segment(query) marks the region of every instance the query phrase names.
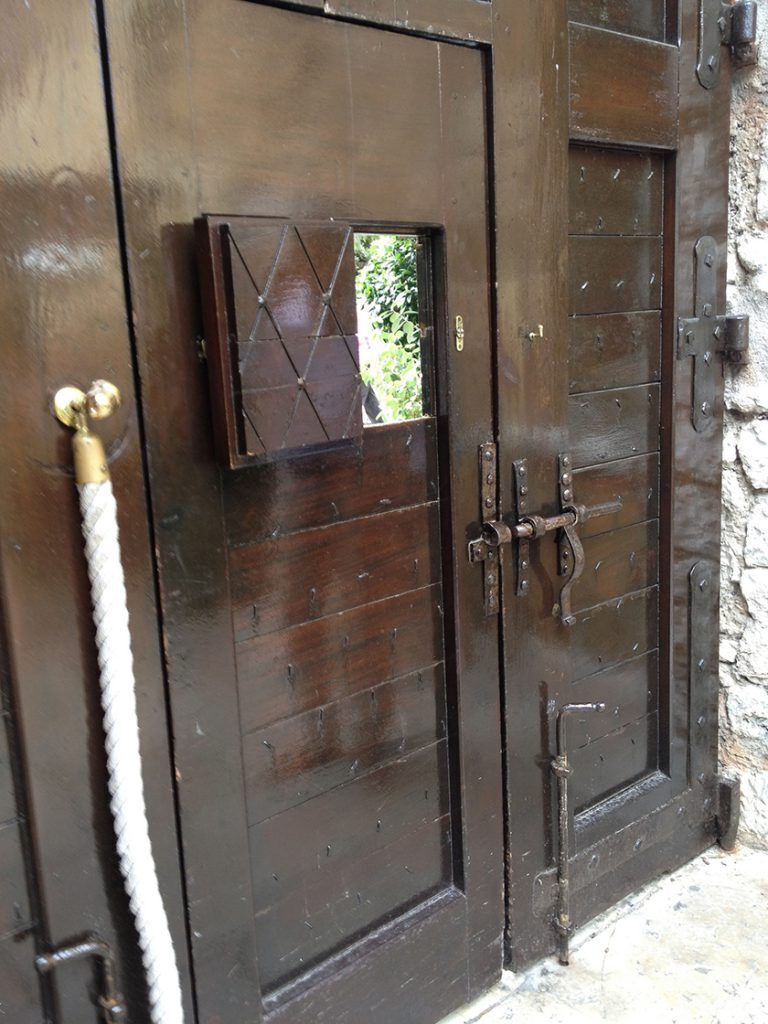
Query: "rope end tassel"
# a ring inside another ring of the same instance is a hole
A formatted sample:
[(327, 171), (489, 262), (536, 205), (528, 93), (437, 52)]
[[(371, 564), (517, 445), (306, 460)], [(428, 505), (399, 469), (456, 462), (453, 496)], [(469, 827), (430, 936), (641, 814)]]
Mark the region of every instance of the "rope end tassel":
[(79, 497), (96, 635), (111, 808), (120, 866), (136, 927), (147, 981), (152, 1024), (183, 1024), (181, 985), (168, 921), (160, 891), (149, 834), (143, 785), (134, 674), (126, 591), (120, 553), (117, 510), (104, 447), (99, 437), (90, 431), (89, 419), (102, 419), (112, 414), (121, 403), (118, 389), (107, 381), (95, 381), (86, 393), (72, 387), (61, 389), (53, 399), (56, 418), (75, 430), (72, 441), (75, 476)]

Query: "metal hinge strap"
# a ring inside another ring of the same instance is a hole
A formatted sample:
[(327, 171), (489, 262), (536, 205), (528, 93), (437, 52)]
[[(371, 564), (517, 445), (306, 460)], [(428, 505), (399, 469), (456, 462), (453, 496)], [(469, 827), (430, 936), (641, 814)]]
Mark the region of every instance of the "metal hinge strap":
[[(500, 579), (503, 548), (488, 543), (484, 536), (468, 543), (468, 558), (471, 563), (482, 563), (483, 575), (484, 610), (486, 616), (497, 614), (500, 609)], [(480, 512), (480, 519), (482, 524), (498, 520), (499, 515), (497, 471), (497, 448), (495, 443), (488, 442), (479, 446)]]
[(716, 392), (716, 354), (722, 354), (725, 361), (741, 366), (748, 361), (749, 335), (749, 317), (715, 315), (718, 292), (718, 245), (712, 236), (701, 236), (694, 247), (694, 317), (678, 320), (678, 359), (693, 357), (692, 413), (691, 418), (696, 432), (704, 432), (713, 418)]

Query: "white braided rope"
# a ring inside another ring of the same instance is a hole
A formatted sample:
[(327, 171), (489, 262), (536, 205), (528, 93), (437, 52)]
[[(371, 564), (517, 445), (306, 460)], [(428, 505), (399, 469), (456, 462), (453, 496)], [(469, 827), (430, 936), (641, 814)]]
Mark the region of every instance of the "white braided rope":
[(133, 666), (126, 595), (119, 543), (116, 505), (111, 482), (79, 485), (82, 525), (91, 589), (101, 685), (101, 699), (104, 716), (109, 788), (119, 862), (136, 927), (148, 984), (152, 1024), (184, 1024), (179, 976), (168, 923), (159, 888), (148, 829), (144, 796)]

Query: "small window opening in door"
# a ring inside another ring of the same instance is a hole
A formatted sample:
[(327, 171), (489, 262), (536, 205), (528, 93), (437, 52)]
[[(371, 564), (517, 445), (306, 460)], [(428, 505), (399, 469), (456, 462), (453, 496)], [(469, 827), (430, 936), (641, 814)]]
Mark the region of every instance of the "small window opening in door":
[(363, 417), (365, 426), (375, 426), (415, 419), (432, 414), (430, 395), (429, 344), (432, 336), (427, 278), (428, 237), (409, 234), (355, 232), (356, 287), (360, 368), (363, 383)]

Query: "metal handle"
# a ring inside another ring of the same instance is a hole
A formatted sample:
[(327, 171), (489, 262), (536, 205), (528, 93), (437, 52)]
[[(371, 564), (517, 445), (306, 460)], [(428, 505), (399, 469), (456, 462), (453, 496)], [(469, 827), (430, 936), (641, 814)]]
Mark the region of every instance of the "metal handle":
[(36, 956), (35, 964), (40, 974), (47, 974), (62, 965), (92, 957), (96, 959), (100, 966), (100, 984), (101, 992), (97, 999), (102, 1019), (113, 1024), (127, 1024), (127, 1009), (123, 997), (117, 988), (114, 956), (110, 946), (96, 934), (91, 933), (70, 944)]
[[(564, 526), (559, 546), (558, 573), (568, 577), (560, 592), (560, 618), (564, 625), (573, 625), (576, 620), (572, 610), (572, 596), (573, 588), (583, 572), (585, 564), (584, 550), (577, 528), (592, 519), (620, 512), (623, 506), (621, 498), (617, 498), (612, 501), (589, 507), (571, 504), (571, 510), (575, 512), (574, 521)], [(574, 502), (573, 481), (570, 457), (566, 454), (559, 457), (559, 484), (561, 503)]]

